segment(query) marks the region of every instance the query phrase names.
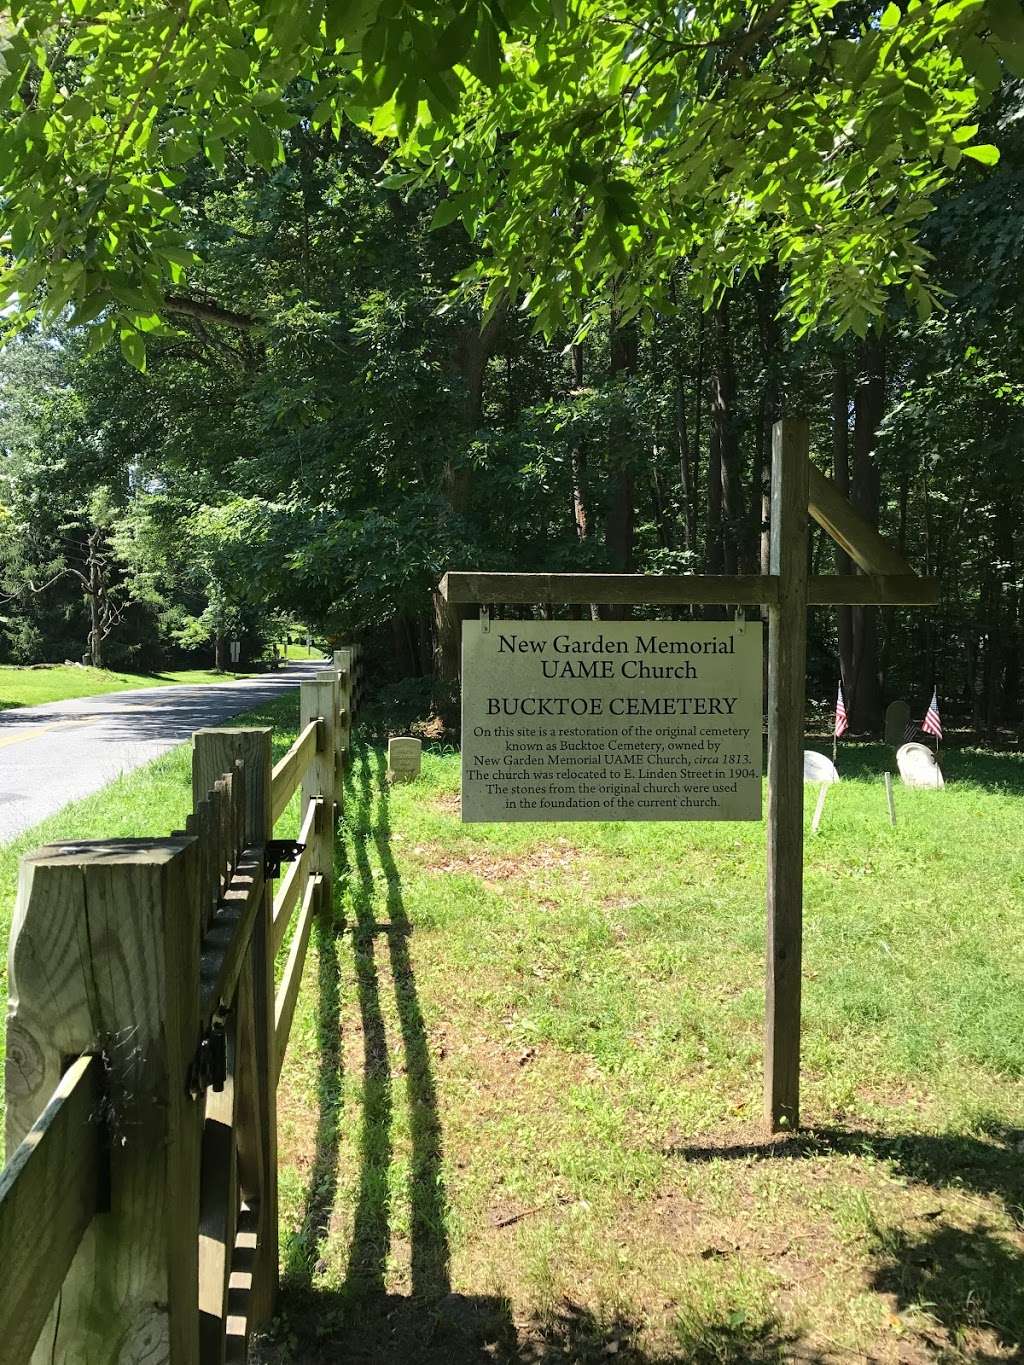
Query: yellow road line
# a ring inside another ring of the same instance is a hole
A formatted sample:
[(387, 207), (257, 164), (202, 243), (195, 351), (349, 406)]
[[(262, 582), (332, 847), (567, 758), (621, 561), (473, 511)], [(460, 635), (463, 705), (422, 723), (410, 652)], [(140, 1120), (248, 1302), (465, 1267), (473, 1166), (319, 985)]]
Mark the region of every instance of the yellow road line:
[(95, 724), (95, 717), (83, 717), (57, 721), (47, 724), (32, 726), (14, 735), (7, 737), (0, 737), (0, 748), (7, 747), (39, 736), (45, 733), (62, 728)]

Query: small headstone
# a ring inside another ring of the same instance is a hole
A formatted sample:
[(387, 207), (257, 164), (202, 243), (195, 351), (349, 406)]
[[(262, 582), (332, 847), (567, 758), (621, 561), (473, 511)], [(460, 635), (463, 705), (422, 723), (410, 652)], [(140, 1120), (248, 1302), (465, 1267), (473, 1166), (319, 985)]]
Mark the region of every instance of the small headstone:
[(420, 740), (412, 737), (395, 737), (388, 740), (388, 770), (389, 780), (393, 783), (414, 781), (419, 777), (421, 769), (421, 758), (422, 744)]
[(885, 712), (884, 725), (884, 739), (886, 743), (898, 748), (903, 745), (906, 740), (906, 734), (910, 719), (910, 707), (904, 700), (897, 700), (890, 703)]
[(897, 761), (902, 782), (909, 787), (928, 788), (944, 788), (944, 781), (935, 754), (924, 744), (913, 742), (902, 745), (897, 752)]
[(839, 774), (833, 762), (826, 756), (816, 751), (804, 750), (804, 758), (803, 777), (805, 783), (826, 784), (831, 784), (839, 781)]

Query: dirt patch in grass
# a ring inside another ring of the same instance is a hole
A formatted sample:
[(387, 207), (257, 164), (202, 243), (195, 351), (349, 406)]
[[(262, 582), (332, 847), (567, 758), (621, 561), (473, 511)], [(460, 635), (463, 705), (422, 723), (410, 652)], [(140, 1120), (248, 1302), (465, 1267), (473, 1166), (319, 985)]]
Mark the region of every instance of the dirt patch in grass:
[(589, 869), (583, 864), (581, 851), (563, 838), (551, 843), (510, 853), (498, 852), (485, 845), (468, 846), (456, 853), (449, 846), (438, 843), (415, 844), (403, 850), (419, 867), (436, 876), (471, 875), (478, 877), (487, 885), (492, 886), (518, 878), (531, 879), (540, 874), (571, 877), (576, 885), (589, 879)]

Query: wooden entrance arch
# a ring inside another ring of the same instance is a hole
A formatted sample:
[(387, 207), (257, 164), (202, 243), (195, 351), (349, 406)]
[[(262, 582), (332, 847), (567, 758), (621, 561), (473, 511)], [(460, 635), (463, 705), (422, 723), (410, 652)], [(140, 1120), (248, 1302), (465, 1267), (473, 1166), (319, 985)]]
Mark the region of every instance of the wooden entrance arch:
[[(500, 604), (567, 605), (575, 604), (662, 605), (707, 604), (766, 607), (768, 612), (767, 917), (764, 1076), (765, 1120), (771, 1132), (796, 1129), (799, 1119), (803, 855), (803, 751), (806, 669), (806, 615), (808, 606), (839, 605), (932, 606), (938, 601), (938, 580), (920, 577), (810, 461), (808, 423), (786, 418), (773, 428), (769, 574), (742, 576), (575, 574), (448, 572), (437, 589), (445, 610), (465, 617), (467, 608)], [(808, 576), (808, 513), (848, 554), (861, 571), (858, 575)]]

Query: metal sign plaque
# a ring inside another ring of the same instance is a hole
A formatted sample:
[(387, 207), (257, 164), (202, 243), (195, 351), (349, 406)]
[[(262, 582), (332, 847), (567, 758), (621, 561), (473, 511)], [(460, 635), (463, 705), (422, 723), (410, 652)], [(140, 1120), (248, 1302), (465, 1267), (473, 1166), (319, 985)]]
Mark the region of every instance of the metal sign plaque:
[(600, 820), (755, 820), (761, 817), (763, 632), (761, 622), (528, 622), (485, 621), (464, 622), (462, 701), (462, 819), (467, 822)]

